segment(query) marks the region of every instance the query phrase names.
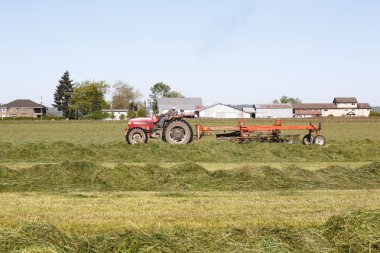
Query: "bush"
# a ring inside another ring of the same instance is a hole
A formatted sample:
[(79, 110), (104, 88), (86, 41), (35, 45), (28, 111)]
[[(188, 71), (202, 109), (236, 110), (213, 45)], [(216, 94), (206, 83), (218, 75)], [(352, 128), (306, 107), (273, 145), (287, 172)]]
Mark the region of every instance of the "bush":
[(125, 114), (121, 114), (119, 117), (120, 120), (125, 120), (126, 119), (126, 115)]
[(100, 120), (103, 119), (109, 118), (109, 113), (99, 112), (101, 111), (94, 111), (96, 112), (91, 112), (93, 113), (89, 114), (88, 119)]

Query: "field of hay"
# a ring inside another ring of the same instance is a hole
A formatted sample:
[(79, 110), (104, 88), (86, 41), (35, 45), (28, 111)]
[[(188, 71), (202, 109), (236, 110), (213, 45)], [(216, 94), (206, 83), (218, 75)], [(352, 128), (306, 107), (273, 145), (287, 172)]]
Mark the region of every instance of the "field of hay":
[[(0, 252), (380, 252), (380, 133), (380, 119), (322, 119), (322, 133), (328, 142), (325, 146), (305, 146), (301, 144), (277, 144), (259, 143), (239, 144), (216, 140), (211, 136), (186, 146), (173, 146), (154, 140), (148, 144), (129, 146), (124, 139), (125, 122), (79, 121), (0, 121)], [(191, 124), (214, 125), (232, 125), (237, 123), (233, 120), (192, 120)], [(309, 120), (293, 119), (284, 124), (308, 124)], [(246, 124), (273, 124), (268, 120), (249, 120)]]

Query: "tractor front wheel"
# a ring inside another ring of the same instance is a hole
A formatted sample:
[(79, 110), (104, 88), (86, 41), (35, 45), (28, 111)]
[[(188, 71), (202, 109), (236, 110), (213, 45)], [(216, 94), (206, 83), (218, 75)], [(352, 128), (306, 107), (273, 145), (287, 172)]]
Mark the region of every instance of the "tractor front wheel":
[(126, 140), (129, 144), (146, 143), (148, 138), (147, 139), (147, 134), (145, 130), (141, 128), (137, 127), (136, 127), (128, 130), (126, 136)]

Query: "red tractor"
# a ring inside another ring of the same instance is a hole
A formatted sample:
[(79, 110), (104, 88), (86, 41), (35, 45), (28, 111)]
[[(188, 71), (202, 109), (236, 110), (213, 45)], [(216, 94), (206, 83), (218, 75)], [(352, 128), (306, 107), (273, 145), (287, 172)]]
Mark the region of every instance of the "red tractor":
[(125, 133), (126, 141), (130, 144), (147, 143), (150, 138), (162, 138), (162, 140), (171, 144), (186, 144), (190, 143), (193, 139), (193, 130), (190, 124), (186, 121), (185, 121), (181, 115), (175, 116), (162, 122), (158, 116), (154, 115), (152, 118), (148, 117), (136, 118), (130, 119), (128, 123), (128, 128), (125, 129)]

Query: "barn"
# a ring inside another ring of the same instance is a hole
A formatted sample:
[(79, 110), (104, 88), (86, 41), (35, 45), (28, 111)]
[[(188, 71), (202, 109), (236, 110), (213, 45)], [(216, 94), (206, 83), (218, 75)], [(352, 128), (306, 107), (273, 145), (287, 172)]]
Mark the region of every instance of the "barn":
[(231, 106), (219, 103), (202, 109), (196, 112), (200, 118), (250, 118), (251, 114), (235, 108)]
[(282, 103), (278, 104), (256, 104), (254, 105), (255, 111), (255, 118), (292, 118), (293, 116), (293, 108), (291, 104), (289, 103)]

